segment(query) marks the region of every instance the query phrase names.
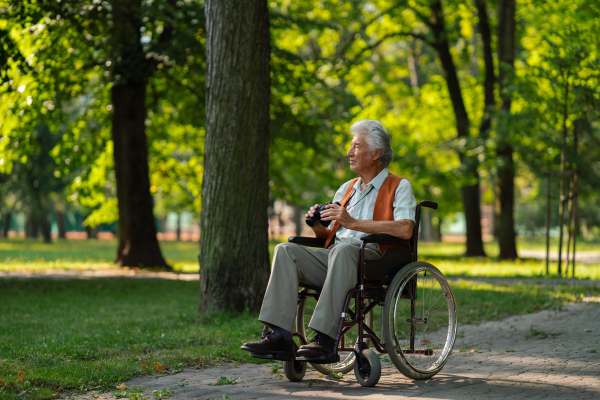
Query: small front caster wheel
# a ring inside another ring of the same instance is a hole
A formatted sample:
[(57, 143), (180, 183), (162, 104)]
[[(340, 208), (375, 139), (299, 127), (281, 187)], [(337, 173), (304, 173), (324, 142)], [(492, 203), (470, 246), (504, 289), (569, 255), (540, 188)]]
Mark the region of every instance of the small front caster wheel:
[(362, 360), (362, 369), (357, 359), (354, 365), (354, 370), (357, 381), (364, 387), (372, 387), (377, 384), (381, 376), (381, 363), (376, 353), (368, 348), (361, 351), (360, 356)]
[(307, 363), (299, 361), (284, 361), (283, 364), (285, 376), (287, 377), (289, 381), (293, 382), (297, 382), (302, 380), (305, 375), (307, 368)]

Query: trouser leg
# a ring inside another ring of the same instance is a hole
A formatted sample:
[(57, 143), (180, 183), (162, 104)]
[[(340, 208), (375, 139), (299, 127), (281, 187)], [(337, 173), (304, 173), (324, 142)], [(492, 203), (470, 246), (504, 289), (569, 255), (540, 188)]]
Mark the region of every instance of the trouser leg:
[(318, 286), (322, 285), (326, 278), (329, 250), (323, 249), (312, 249), (292, 243), (280, 243), (275, 249), (271, 274), (258, 320), (267, 325), (275, 325), (293, 333), (298, 300), (298, 290), (300, 282)]
[[(321, 332), (333, 338), (335, 338), (343, 307), (346, 296), (349, 290), (353, 289), (357, 283), (357, 273), (359, 257), (359, 247), (349, 244), (343, 244), (339, 243), (329, 248), (331, 249), (328, 259), (328, 269), (327, 274), (319, 300), (309, 325), (311, 329)], [(378, 251), (370, 249), (365, 249), (364, 255), (366, 260), (377, 259), (381, 257)]]

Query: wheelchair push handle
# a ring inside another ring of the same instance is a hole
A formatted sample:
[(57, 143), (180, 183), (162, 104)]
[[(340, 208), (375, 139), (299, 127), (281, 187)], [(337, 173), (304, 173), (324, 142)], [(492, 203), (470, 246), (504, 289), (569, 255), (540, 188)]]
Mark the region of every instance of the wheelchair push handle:
[(438, 203), (428, 200), (424, 200), (419, 203), (420, 206), (430, 208), (436, 210), (438, 209)]

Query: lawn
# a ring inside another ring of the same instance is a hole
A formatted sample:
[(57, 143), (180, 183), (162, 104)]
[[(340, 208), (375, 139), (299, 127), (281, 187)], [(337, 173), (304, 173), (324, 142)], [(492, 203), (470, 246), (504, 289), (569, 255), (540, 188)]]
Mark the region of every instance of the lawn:
[[(137, 375), (155, 373), (162, 365), (164, 373), (175, 373), (183, 367), (202, 368), (226, 362), (260, 362), (238, 349), (242, 342), (258, 339), (262, 327), (250, 313), (235, 314), (221, 313), (199, 316), (197, 310), (197, 282), (122, 278), (124, 279), (58, 280), (38, 279), (18, 280), (0, 279), (0, 381), (0, 399), (45, 399), (60, 395), (64, 397), (75, 392), (114, 390), (115, 385)], [(474, 323), (549, 308), (558, 309), (566, 302), (578, 301), (585, 296), (600, 295), (600, 289), (574, 286), (547, 287), (524, 284), (509, 285), (478, 283), (458, 279), (451, 282), (458, 306), (459, 324)]]
[[(113, 389), (116, 384), (137, 375), (156, 373), (163, 366), (163, 373), (173, 373), (185, 366), (202, 368), (225, 362), (260, 362), (238, 349), (242, 342), (258, 339), (261, 328), (254, 315), (221, 313), (200, 316), (197, 311), (197, 282), (143, 279), (48, 280), (36, 278), (27, 280), (0, 279), (0, 399), (44, 399), (76, 392)], [(463, 258), (464, 245), (455, 243), (421, 243), (418, 256), (436, 265), (449, 277), (458, 303), (459, 324), (474, 323), (548, 308), (557, 309), (566, 302), (575, 302), (586, 296), (599, 296), (600, 289), (568, 285), (553, 287), (528, 284), (499, 284), (479, 283), (462, 279), (469, 276), (492, 277), (544, 277), (545, 263), (541, 260), (526, 259), (500, 262), (492, 258)], [(50, 269), (114, 269), (115, 241), (89, 240), (84, 241), (68, 240), (47, 244), (34, 240), (0, 239), (0, 271), (36, 271)], [(178, 272), (198, 272), (198, 244), (193, 242), (161, 242), (162, 253)], [(577, 264), (577, 278), (600, 279), (600, 265)], [(543, 249), (543, 243), (521, 240), (521, 248)], [(490, 257), (497, 253), (497, 245), (485, 244)], [(594, 247), (589, 243), (579, 247), (588, 250)], [(270, 241), (271, 255), (277, 242)], [(551, 263), (551, 271), (556, 270), (556, 263)]]
[[(0, 239), (0, 271), (17, 271), (22, 270), (35, 271), (51, 269), (112, 269), (116, 268), (112, 262), (114, 258), (117, 244), (115, 240), (62, 240), (49, 245), (36, 240), (12, 239)], [(465, 250), (465, 245), (458, 243), (419, 243), (419, 258), (429, 261), (441, 269), (443, 273), (449, 276), (468, 276), (535, 277), (557, 277), (553, 275), (545, 276), (545, 261), (534, 259), (519, 259), (515, 261), (498, 261), (493, 257), (498, 254), (497, 243), (486, 243), (486, 250), (491, 257), (468, 258), (461, 256)], [(193, 273), (199, 270), (197, 258), (199, 252), (197, 242), (171, 242), (163, 241), (161, 245), (164, 256), (176, 271)], [(581, 279), (600, 279), (600, 264), (586, 264), (578, 263), (576, 267), (576, 278)], [(545, 245), (538, 239), (520, 239), (520, 248), (543, 250)], [(578, 249), (587, 251), (597, 249), (593, 243), (585, 243)], [(550, 273), (556, 273), (556, 262), (550, 262)], [(272, 253), (277, 241), (270, 240), (270, 252)]]

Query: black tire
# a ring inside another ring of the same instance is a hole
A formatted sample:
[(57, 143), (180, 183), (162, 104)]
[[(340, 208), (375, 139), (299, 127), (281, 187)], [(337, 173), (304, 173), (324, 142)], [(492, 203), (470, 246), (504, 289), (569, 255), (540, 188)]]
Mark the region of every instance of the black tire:
[[(389, 357), (398, 370), (407, 377), (415, 380), (430, 379), (442, 369), (451, 353), (455, 342), (457, 327), (457, 311), (454, 296), (446, 279), (436, 267), (426, 262), (418, 261), (407, 265), (396, 275), (389, 286), (382, 315), (383, 323), (382, 335)], [(411, 295), (415, 303), (414, 313), (411, 317), (411, 300), (403, 297), (407, 295)], [(414, 354), (410, 348), (410, 340), (414, 341)]]
[(381, 363), (376, 353), (368, 348), (359, 353), (363, 363), (363, 369), (360, 371), (359, 363), (355, 361), (354, 367), (355, 377), (360, 384), (365, 387), (372, 387), (376, 385), (380, 379), (381, 375)]
[[(299, 301), (298, 304), (296, 319), (296, 331), (304, 337), (306, 343), (310, 343), (312, 338), (312, 333), (309, 334), (308, 324), (312, 315), (316, 301), (312, 298), (304, 298)], [(311, 364), (315, 369), (325, 375), (329, 375), (332, 373), (339, 373), (346, 374), (353, 370), (354, 366), (355, 355), (354, 352), (348, 352), (346, 353), (340, 353), (340, 362), (333, 364)], [(365, 317), (365, 322), (369, 327), (373, 328), (373, 313), (371, 310)], [(370, 340), (365, 340), (365, 343), (370, 344)], [(299, 343), (300, 346), (305, 343)]]
[(306, 362), (294, 361), (284, 361), (283, 364), (284, 369), (284, 373), (288, 380), (292, 382), (297, 382), (302, 380), (305, 375), (307, 368)]

